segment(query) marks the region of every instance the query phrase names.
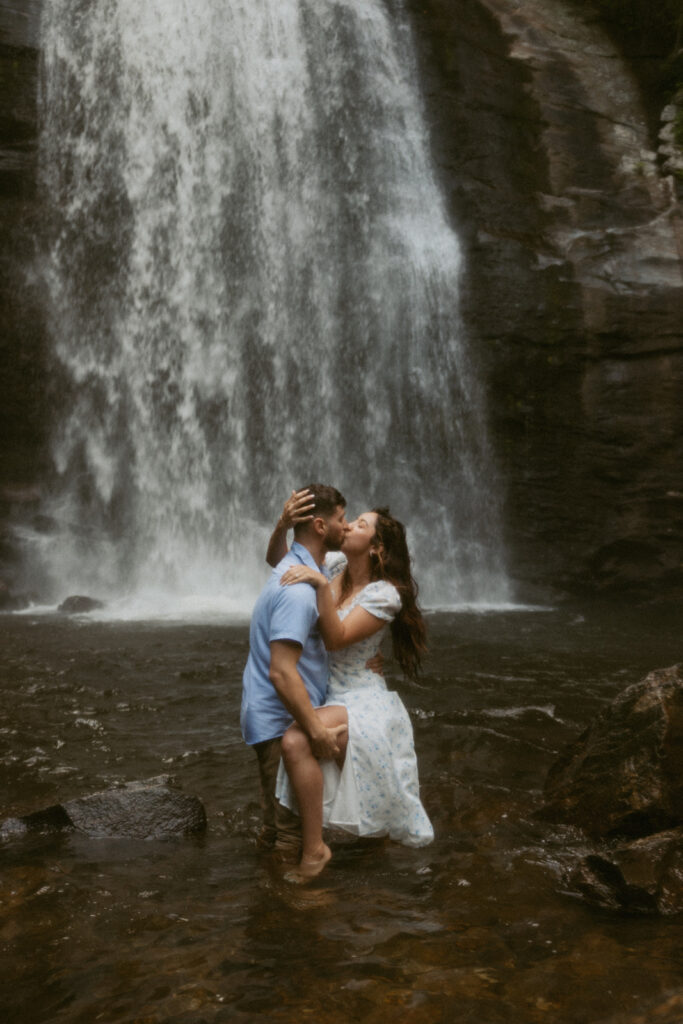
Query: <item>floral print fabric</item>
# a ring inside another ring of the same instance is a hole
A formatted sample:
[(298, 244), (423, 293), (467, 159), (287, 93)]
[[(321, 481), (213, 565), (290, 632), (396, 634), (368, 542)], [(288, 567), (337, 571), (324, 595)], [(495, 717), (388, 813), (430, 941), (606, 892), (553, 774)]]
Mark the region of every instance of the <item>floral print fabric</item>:
[[(333, 761), (321, 762), (324, 780), (324, 823), (361, 836), (387, 836), (408, 846), (422, 846), (431, 842), (434, 835), (432, 826), (420, 800), (417, 766), (411, 722), (403, 703), (395, 692), (389, 691), (383, 678), (365, 667), (367, 660), (375, 654), (387, 629), (385, 625), (381, 631), (342, 650), (330, 653), (330, 669), (326, 705), (346, 706), (349, 721), (347, 753), (342, 771)], [(400, 608), (400, 598), (395, 586), (385, 581), (377, 581), (367, 585), (339, 615), (343, 619), (357, 604), (388, 624)], [(287, 807), (296, 810), (296, 801), (282, 762), (278, 776), (277, 797)], [(343, 568), (343, 562), (327, 566), (333, 576)]]

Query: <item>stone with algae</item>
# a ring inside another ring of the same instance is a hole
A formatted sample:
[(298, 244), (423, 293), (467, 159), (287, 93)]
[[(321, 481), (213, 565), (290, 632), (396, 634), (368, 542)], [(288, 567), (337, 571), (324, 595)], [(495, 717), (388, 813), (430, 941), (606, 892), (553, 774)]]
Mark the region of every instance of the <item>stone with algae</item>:
[(48, 807), (17, 818), (6, 819), (0, 826), (0, 838), (9, 838), (31, 832), (51, 832), (63, 830), (72, 830), (94, 838), (160, 839), (201, 832), (206, 828), (206, 816), (204, 806), (198, 797), (183, 792), (175, 786), (174, 781), (170, 776), (159, 776), (150, 779), (135, 781)]
[(566, 879), (567, 888), (592, 904), (608, 909), (640, 914), (677, 915), (683, 913), (683, 826), (618, 845), (611, 844), (582, 858), (569, 873)]
[(683, 665), (656, 670), (618, 695), (585, 731), (569, 745), (549, 771), (544, 790), (544, 805), (539, 813), (544, 819), (576, 825), (595, 838), (627, 837), (632, 839), (651, 835), (683, 824)]

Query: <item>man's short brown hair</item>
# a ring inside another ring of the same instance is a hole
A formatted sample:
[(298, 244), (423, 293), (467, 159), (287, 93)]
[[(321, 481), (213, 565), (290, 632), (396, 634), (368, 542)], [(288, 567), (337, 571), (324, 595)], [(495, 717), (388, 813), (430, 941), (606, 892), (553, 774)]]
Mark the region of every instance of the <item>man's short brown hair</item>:
[[(346, 508), (346, 500), (342, 494), (335, 488), (329, 485), (313, 483), (298, 489), (310, 491), (313, 496), (314, 506), (309, 513), (313, 516), (321, 516), (326, 518), (334, 514), (339, 507)], [(299, 527), (306, 527), (307, 523), (298, 524)], [(294, 531), (296, 536), (297, 530), (297, 526)]]

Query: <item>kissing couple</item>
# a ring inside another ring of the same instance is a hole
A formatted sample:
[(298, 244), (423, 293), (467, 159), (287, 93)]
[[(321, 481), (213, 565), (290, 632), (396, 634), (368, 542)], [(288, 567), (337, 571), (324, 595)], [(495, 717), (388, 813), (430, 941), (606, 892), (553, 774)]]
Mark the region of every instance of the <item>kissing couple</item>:
[[(332, 826), (361, 837), (387, 836), (411, 847), (431, 843), (434, 832), (420, 799), (411, 719), (398, 695), (387, 688), (377, 656), (384, 634), (391, 631), (395, 659), (408, 678), (415, 678), (426, 650), (425, 633), (403, 525), (384, 508), (373, 509), (347, 524), (344, 497), (335, 487), (312, 483), (289, 498), (271, 536), (266, 557), (273, 570), (254, 607), (250, 629), (250, 652), (243, 676), (241, 723), (243, 738), (256, 751), (264, 816), (258, 844), (277, 853), (283, 862), (298, 865), (286, 876), (293, 881), (305, 881), (319, 874), (332, 856), (323, 838), (323, 826)], [(294, 541), (287, 550), (287, 533), (294, 528)]]

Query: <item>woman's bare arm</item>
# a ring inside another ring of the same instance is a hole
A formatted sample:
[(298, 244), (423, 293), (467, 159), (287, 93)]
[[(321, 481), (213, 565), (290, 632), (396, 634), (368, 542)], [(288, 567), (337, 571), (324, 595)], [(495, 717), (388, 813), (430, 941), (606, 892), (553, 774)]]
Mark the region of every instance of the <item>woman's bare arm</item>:
[(320, 631), (327, 650), (338, 650), (347, 647), (380, 631), (385, 624), (384, 620), (380, 619), (360, 606), (354, 607), (343, 620), (339, 617), (330, 585), (326, 580), (326, 585), (319, 585), (316, 589)]
[(300, 491), (294, 491), (284, 504), (283, 511), (272, 533), (267, 547), (266, 558), (267, 563), (273, 567), (277, 565), (288, 551), (287, 542), (287, 533), (296, 523), (307, 521), (313, 517), (310, 513), (314, 506), (311, 493), (308, 489)]
[(332, 650), (341, 649), (368, 637), (379, 631), (386, 622), (360, 607), (355, 607), (342, 621), (338, 614), (330, 583), (324, 575), (306, 566), (293, 566), (284, 573), (280, 582), (284, 585), (303, 583), (311, 584), (316, 591), (320, 631), (327, 649)]

